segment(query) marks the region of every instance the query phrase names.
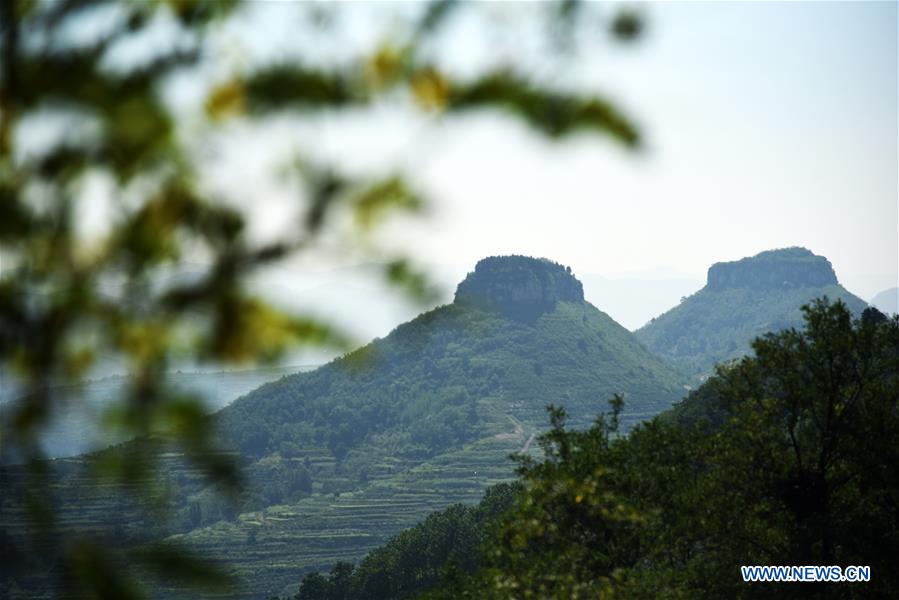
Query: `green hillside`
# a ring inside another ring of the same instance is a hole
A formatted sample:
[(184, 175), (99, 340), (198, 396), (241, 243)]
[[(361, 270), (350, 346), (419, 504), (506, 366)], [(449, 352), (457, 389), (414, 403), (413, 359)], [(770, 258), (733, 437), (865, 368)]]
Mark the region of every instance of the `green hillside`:
[[(629, 402), (622, 421), (626, 428), (667, 408), (684, 394), (683, 377), (641, 346), (632, 334), (583, 299), (581, 284), (566, 268), (548, 261), (521, 257), (483, 259), (459, 286), (453, 303), (424, 314), (356, 352), (309, 373), (301, 373), (261, 387), (218, 413), (219, 432), (248, 460), (247, 470), (258, 492), (252, 506), (273, 506), (195, 530), (182, 538), (215, 560), (232, 558), (235, 543), (252, 548), (242, 553), (236, 569), (258, 589), (278, 594), (285, 585), (297, 583), (302, 572), (331, 565), (338, 559), (356, 559), (391, 535), (452, 502), (475, 502), (489, 485), (512, 477), (511, 453), (532, 450), (532, 437), (546, 426), (545, 405), (551, 401), (567, 406), (575, 423), (586, 425), (607, 408), (606, 400), (614, 393), (623, 393)], [(201, 526), (208, 521), (193, 511)]]
[(840, 285), (829, 261), (802, 247), (767, 251), (735, 262), (717, 263), (710, 267), (706, 286), (634, 333), (647, 348), (681, 368), (686, 373), (700, 377), (708, 376), (717, 363), (739, 358), (749, 352), (751, 340), (767, 332), (802, 326), (802, 316), (800, 307), (816, 298), (827, 297), (832, 300), (842, 300), (857, 317), (867, 304)]

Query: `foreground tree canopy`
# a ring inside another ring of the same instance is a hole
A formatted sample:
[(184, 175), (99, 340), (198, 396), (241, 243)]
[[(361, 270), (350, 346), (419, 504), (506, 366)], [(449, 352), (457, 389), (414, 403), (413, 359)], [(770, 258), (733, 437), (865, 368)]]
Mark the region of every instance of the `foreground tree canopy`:
[[(770, 597), (843, 598), (896, 597), (899, 587), (894, 561), (899, 552), (899, 342), (899, 315), (889, 319), (870, 308), (855, 322), (845, 304), (822, 300), (804, 308), (806, 328), (769, 334), (753, 342), (755, 355), (719, 369), (714, 377), (671, 410), (621, 436), (616, 431), (622, 398), (613, 399), (611, 413), (585, 432), (566, 429), (563, 409), (550, 408), (552, 429), (541, 437), (544, 459), (521, 459), (518, 487), (497, 489), (476, 508), (451, 508), (392, 540), (351, 571), (346, 565), (328, 577), (313, 575), (303, 581), (298, 598), (496, 597), (549, 598), (675, 598)], [(743, 583), (740, 565), (870, 565), (870, 583)], [(475, 543), (481, 550), (472, 558)]]
[[(529, 125), (538, 135), (557, 138), (579, 131), (604, 135), (630, 149), (639, 146), (640, 132), (623, 111), (598, 94), (567, 91), (528, 76), (526, 64), (497, 65), (463, 80), (441, 66), (441, 45), (430, 43), (455, 13), (479, 8), (447, 1), (411, 6), (382, 46), (349, 53), (343, 61), (322, 61), (313, 56), (232, 70), (223, 77), (205, 78), (203, 68), (214, 61), (209, 36), (230, 19), (240, 18), (242, 8), (230, 0), (97, 3), (91, 0), (0, 2), (2, 82), (0, 93), (0, 247), (5, 263), (0, 279), (0, 362), (22, 389), (3, 434), (4, 449), (32, 466), (32, 477), (8, 502), (23, 509), (34, 535), (27, 543), (11, 533), (3, 549), (23, 570), (34, 560), (61, 576), (67, 589), (119, 599), (140, 594), (125, 568), (133, 558), (152, 571), (207, 582), (223, 581), (168, 545), (116, 557), (90, 533), (62, 530), (54, 517), (59, 508), (47, 492), (52, 476), (42, 458), (40, 435), (59, 401), (52, 386), (82, 380), (99, 360), (119, 360), (134, 377), (128, 393), (102, 419), (126, 435), (163, 442), (196, 463), (208, 476), (233, 488), (240, 479), (232, 461), (215, 449), (209, 423), (195, 398), (170, 392), (164, 373), (180, 360), (230, 363), (273, 359), (293, 344), (343, 344), (345, 337), (324, 322), (275, 310), (243, 285), (254, 269), (315, 246), (329, 230), (340, 248), (359, 247), (385, 263), (386, 278), (420, 297), (428, 291), (425, 281), (405, 257), (373, 246), (367, 234), (391, 212), (419, 210), (425, 200), (398, 171), (362, 177), (348, 174), (319, 156), (302, 157), (293, 174), (303, 215), (289, 237), (259, 241), (248, 234), (247, 209), (255, 198), (227, 202), (209, 190), (197, 151), (216, 145), (215, 133), (230, 121), (253, 127), (278, 114), (312, 119), (323, 111), (339, 113), (391, 101), (430, 116), (487, 109), (502, 112)], [(101, 454), (94, 474), (107, 482), (126, 483), (138, 501), (154, 498), (149, 510), (164, 506), (154, 473), (159, 445), (136, 443), (126, 452)], [(626, 40), (640, 32), (639, 19), (566, 2), (546, 8), (550, 50), (570, 52), (568, 41), (584, 22)], [(204, 114), (184, 116), (165, 98), (164, 86), (179, 75), (204, 85)], [(334, 23), (341, 7), (299, 6), (311, 23)], [(103, 218), (87, 220), (100, 196), (109, 199)], [(183, 276), (186, 262), (203, 264), (202, 273)]]

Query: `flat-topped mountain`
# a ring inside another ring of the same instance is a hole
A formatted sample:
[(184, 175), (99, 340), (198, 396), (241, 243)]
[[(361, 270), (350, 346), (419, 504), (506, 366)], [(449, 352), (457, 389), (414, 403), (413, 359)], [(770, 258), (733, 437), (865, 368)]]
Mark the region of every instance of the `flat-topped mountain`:
[(709, 268), (706, 286), (683, 300), (681, 304), (658, 317), (634, 333), (650, 350), (676, 364), (686, 373), (701, 377), (711, 373), (716, 363), (738, 358), (750, 350), (750, 340), (767, 332), (802, 326), (801, 306), (817, 298), (827, 296), (831, 301), (841, 300), (858, 316), (867, 304), (841, 286), (831, 264), (827, 259), (804, 248), (793, 247), (768, 251), (736, 261), (716, 263)]
[(584, 300), (581, 285), (569, 269), (544, 259), (513, 256), (484, 258), (459, 285), (453, 303), (436, 308), (399, 327), (387, 336), (311, 373), (300, 373), (257, 389), (221, 412), (221, 425), (245, 455), (262, 456), (277, 451), (283, 442), (309, 439), (290, 433), (289, 423), (304, 423), (313, 427), (338, 460), (385, 429), (395, 429), (408, 446), (420, 446), (425, 455), (477, 437), (485, 415), (499, 410), (525, 414), (537, 425), (543, 422), (543, 408), (549, 401), (565, 405), (575, 418), (592, 419), (614, 392), (628, 394), (630, 410), (641, 414), (655, 412), (682, 394), (681, 378), (672, 368), (643, 348), (632, 334)]
[[(623, 393), (626, 401), (622, 422), (626, 428), (661, 411), (683, 396), (686, 378), (642, 346), (631, 333), (583, 299), (582, 286), (569, 269), (547, 260), (513, 256), (484, 258), (458, 287), (454, 302), (429, 311), (361, 349), (309, 373), (299, 373), (261, 387), (218, 413), (221, 434), (248, 462), (247, 472), (264, 496), (260, 505), (291, 504), (291, 509), (272, 508), (279, 518), (247, 517), (229, 525), (230, 536), (240, 544), (254, 530), (254, 556), (245, 573), (254, 580), (254, 589), (275, 593), (288, 583), (299, 581), (303, 568), (322, 568), (341, 558), (352, 560), (432, 510), (455, 502), (477, 500), (489, 484), (511, 477), (515, 465), (507, 458), (511, 453), (534, 450), (533, 435), (547, 426), (546, 404), (564, 405), (574, 424), (586, 425), (605, 410), (613, 393)], [(212, 559), (222, 548), (207, 528), (187, 537)], [(322, 555), (319, 540), (336, 526), (345, 544)], [(285, 542), (289, 544), (296, 570), (278, 569)]]

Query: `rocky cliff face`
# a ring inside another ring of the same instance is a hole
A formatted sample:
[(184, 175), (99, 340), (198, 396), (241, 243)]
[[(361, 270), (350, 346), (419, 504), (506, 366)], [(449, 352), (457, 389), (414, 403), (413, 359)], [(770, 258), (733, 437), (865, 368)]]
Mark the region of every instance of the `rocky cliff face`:
[(457, 304), (473, 305), (481, 308), (498, 310), (514, 318), (534, 318), (545, 312), (553, 310), (558, 302), (584, 302), (583, 286), (571, 273), (571, 269), (547, 260), (521, 256), (487, 257), (478, 262), (474, 270), (457, 287), (455, 298)]
[(816, 255), (804, 248), (796, 247), (763, 252), (755, 256), (732, 262), (716, 263), (709, 268), (706, 288), (712, 290), (722, 290), (732, 288), (776, 289), (807, 287), (819, 287), (838, 284), (837, 278), (831, 264), (825, 257)]

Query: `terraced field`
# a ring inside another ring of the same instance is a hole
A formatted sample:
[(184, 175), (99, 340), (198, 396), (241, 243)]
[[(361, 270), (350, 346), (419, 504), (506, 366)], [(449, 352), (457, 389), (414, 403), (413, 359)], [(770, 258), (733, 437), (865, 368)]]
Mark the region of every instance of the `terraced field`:
[[(496, 411), (497, 403), (493, 400), (484, 403), (495, 411), (490, 417), (487, 435), (473, 443), (422, 462), (388, 457), (368, 485), (354, 491), (337, 494), (316, 493), (298, 502), (242, 514), (233, 522), (222, 522), (172, 538), (190, 545), (207, 558), (222, 565), (242, 582), (242, 587), (222, 596), (230, 598), (263, 598), (294, 593), (304, 574), (313, 571), (327, 571), (338, 561), (358, 562), (367, 552), (382, 544), (390, 537), (424, 519), (428, 514), (455, 503), (475, 504), (490, 485), (512, 479), (515, 464), (508, 456), (526, 449), (532, 455), (540, 451), (533, 437), (546, 427), (546, 416), (543, 410), (526, 410), (516, 403), (505, 403), (506, 411)], [(641, 413), (627, 413), (621, 419), (627, 428), (645, 417)], [(312, 462), (325, 469), (332, 458), (322, 455)], [(174, 596), (188, 598), (174, 590), (166, 590)]]
[[(504, 399), (504, 393), (478, 401), (483, 431), (481, 438), (456, 450), (425, 459), (383, 455), (383, 447), (364, 485), (351, 478), (341, 479), (341, 465), (321, 446), (300, 449), (303, 456), (312, 471), (320, 475), (313, 494), (298, 501), (249, 512), (185, 533), (171, 536), (237, 576), (242, 585), (220, 596), (228, 598), (265, 598), (293, 593), (304, 575), (311, 571), (327, 571), (338, 561), (358, 562), (366, 553), (433, 512), (456, 502), (475, 504), (490, 485), (513, 478), (514, 463), (508, 456), (523, 450), (533, 454), (540, 451), (533, 437), (547, 426), (546, 413), (543, 409)], [(68, 497), (58, 517), (62, 527), (123, 539), (145, 539), (163, 531), (162, 522), (154, 523), (153, 516), (128, 503), (117, 488), (97, 482), (83, 474), (83, 458), (53, 460), (54, 469), (65, 475), (53, 486)], [(161, 472), (167, 473), (161, 488), (173, 482), (185, 489), (203, 489), (203, 475), (185, 464), (178, 454), (163, 455)], [(21, 513), (8, 505), (3, 505), (0, 526), (10, 532), (23, 522)], [(194, 598), (196, 593), (173, 589), (154, 589), (156, 598)], [(633, 411), (622, 416), (625, 428), (645, 417)], [(109, 529), (108, 515), (115, 513), (122, 524)], [(379, 452), (375, 446), (360, 452)], [(352, 490), (337, 493), (331, 489)], [(606, 408), (598, 405), (596, 413)]]
[(485, 437), (456, 451), (445, 453), (423, 462), (394, 459), (382, 469), (383, 476), (374, 479), (363, 488), (338, 494), (317, 493), (296, 503), (243, 514), (232, 522), (222, 522), (172, 538), (189, 544), (209, 559), (219, 563), (237, 575), (243, 586), (224, 597), (254, 598), (293, 592), (306, 572), (329, 569), (338, 561), (356, 561), (393, 535), (423, 519), (432, 512), (457, 502), (476, 503), (490, 485), (513, 478), (514, 463), (506, 457), (522, 448), (535, 430), (531, 423), (523, 423), (508, 412), (492, 420), (494, 427)]

